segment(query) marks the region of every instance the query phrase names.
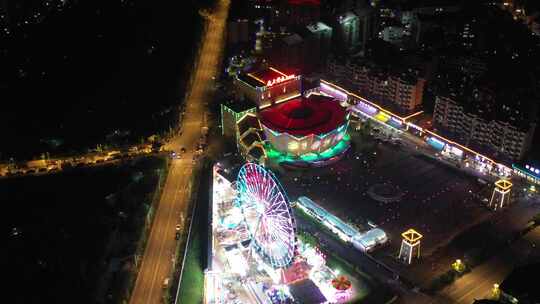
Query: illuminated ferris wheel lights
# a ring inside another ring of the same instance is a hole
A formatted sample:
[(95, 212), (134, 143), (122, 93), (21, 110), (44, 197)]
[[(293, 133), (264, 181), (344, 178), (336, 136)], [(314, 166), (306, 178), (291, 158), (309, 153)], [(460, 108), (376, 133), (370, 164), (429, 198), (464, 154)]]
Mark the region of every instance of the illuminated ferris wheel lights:
[(281, 187), (271, 172), (256, 164), (248, 163), (241, 168), (237, 181), (238, 193), (238, 202), (243, 212), (246, 225), (251, 236), (253, 247), (266, 262), (275, 268), (280, 268), (288, 266), (292, 261), (296, 247), (295, 240), (295, 227), (289, 202)]

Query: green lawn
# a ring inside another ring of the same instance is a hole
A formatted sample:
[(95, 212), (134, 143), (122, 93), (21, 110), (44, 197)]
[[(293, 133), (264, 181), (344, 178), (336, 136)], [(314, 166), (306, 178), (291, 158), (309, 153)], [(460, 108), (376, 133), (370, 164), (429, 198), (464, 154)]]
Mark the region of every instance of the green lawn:
[(178, 303), (198, 304), (203, 302), (204, 276), (205, 261), (207, 254), (206, 244), (209, 226), (207, 226), (208, 204), (210, 201), (209, 193), (210, 185), (209, 186), (211, 172), (206, 164), (202, 171), (202, 176), (194, 177), (200, 181), (197, 192), (196, 198), (198, 202), (193, 219), (191, 235), (183, 271), (180, 291), (178, 297)]
[(201, 258), (202, 255), (200, 235), (199, 231), (195, 230), (190, 242), (188, 251), (184, 267), (184, 269), (179, 297), (179, 303), (202, 303), (203, 297), (203, 291), (204, 277)]

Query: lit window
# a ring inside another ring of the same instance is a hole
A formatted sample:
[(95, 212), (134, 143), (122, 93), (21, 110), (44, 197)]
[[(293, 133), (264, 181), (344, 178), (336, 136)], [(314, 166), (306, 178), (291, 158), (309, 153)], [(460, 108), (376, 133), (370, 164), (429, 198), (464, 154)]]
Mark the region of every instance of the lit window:
[(294, 150), (298, 149), (298, 142), (294, 141), (292, 141), (288, 143), (288, 149), (290, 150)]

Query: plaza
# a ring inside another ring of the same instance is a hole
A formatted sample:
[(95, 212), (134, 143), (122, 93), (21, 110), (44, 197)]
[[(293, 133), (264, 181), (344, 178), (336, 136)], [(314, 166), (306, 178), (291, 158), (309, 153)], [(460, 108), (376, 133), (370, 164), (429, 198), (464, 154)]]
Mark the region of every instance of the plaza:
[[(396, 238), (385, 251), (392, 252), (399, 252), (400, 234), (411, 227), (425, 234), (424, 251), (428, 254), (471, 223), (480, 215), (488, 211), (477, 198), (488, 191), (488, 186), (477, 182), (476, 178), (459, 170), (420, 153), (413, 148), (404, 145), (399, 147), (376, 140), (370, 136), (362, 137), (356, 132), (351, 132), (353, 148), (341, 161), (326, 168), (319, 168), (302, 171), (284, 171), (280, 179), (291, 197), (305, 195), (339, 217), (361, 228), (368, 229), (368, 223), (376, 225), (386, 231), (390, 239)], [(400, 194), (399, 199), (386, 201), (373, 199), (368, 193), (375, 185), (386, 185)]]

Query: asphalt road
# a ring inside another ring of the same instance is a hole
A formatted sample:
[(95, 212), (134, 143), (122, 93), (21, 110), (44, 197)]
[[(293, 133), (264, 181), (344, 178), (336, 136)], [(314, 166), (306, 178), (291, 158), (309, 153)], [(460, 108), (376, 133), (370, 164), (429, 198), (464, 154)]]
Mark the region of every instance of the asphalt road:
[(475, 268), (469, 273), (460, 278), (442, 291), (441, 296), (447, 300), (447, 303), (468, 304), (473, 303), (475, 299), (481, 299), (490, 297), (494, 282), (500, 284), (503, 280), (512, 270), (514, 266), (524, 263), (532, 256), (540, 257), (540, 227), (537, 227), (512, 244), (510, 247), (481, 265)]
[(156, 212), (138, 276), (130, 301), (131, 304), (146, 303), (161, 303), (162, 299), (164, 280), (171, 275), (176, 244), (175, 235), (175, 227), (180, 221), (181, 214), (187, 214), (192, 185), (195, 181), (191, 178), (199, 167), (197, 162), (192, 161), (195, 148), (202, 134), (201, 131), (202, 127), (207, 126), (206, 116), (207, 110), (206, 104), (211, 94), (213, 79), (217, 74), (222, 54), (224, 39), (224, 32), (230, 0), (223, 0), (218, 3), (215, 13), (207, 20), (207, 27), (199, 53), (198, 63), (195, 68), (191, 87), (187, 98), (181, 135), (176, 136), (166, 145), (166, 149), (178, 151), (183, 147), (188, 151), (178, 159), (173, 160), (163, 191), (159, 206)]

